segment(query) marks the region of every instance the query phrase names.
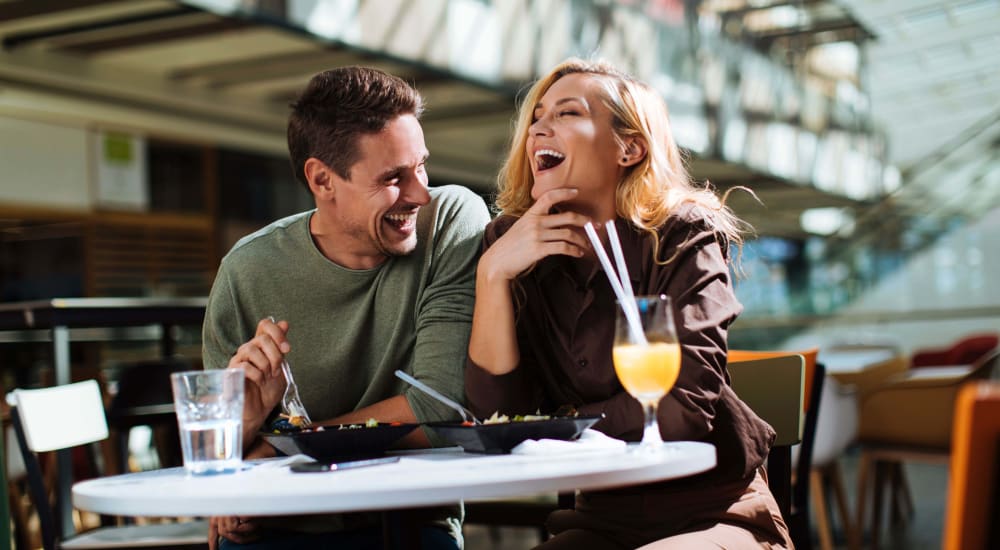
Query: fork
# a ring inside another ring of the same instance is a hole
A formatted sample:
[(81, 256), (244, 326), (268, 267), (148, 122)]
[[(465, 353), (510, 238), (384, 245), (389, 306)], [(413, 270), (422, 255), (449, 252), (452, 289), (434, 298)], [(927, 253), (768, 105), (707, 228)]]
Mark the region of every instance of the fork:
[[(290, 366), (286, 359), (283, 356), (281, 364), (282, 371), (286, 381), (286, 388), (282, 398), (281, 404), (283, 412), (289, 416), (289, 420), (295, 417), (301, 417), (301, 427), (306, 427), (312, 424), (311, 420), (304, 406), (301, 401), (297, 385), (292, 374)], [(272, 323), (276, 323), (275, 317), (269, 315), (269, 319)]]
[(481, 425), (482, 423), (471, 411), (457, 402), (445, 396), (431, 387), (400, 370), (396, 370), (395, 375), (399, 378), (409, 383), (418, 389), (458, 412), (466, 422), (470, 422), (475, 425)]

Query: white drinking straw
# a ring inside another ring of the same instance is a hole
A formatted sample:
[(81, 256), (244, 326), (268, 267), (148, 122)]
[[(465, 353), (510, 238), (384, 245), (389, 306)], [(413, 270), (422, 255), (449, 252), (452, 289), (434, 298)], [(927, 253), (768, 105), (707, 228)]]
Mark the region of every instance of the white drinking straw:
[(644, 345), (647, 343), (639, 320), (638, 311), (634, 298), (629, 300), (615, 271), (591, 222), (587, 222), (584, 227), (586, 233), (591, 242), (593, 247), (624, 312), (632, 333), (638, 342)]
[(615, 226), (613, 220), (609, 220), (605, 225), (620, 280), (620, 283), (629, 302), (634, 304), (634, 296), (627, 267)]

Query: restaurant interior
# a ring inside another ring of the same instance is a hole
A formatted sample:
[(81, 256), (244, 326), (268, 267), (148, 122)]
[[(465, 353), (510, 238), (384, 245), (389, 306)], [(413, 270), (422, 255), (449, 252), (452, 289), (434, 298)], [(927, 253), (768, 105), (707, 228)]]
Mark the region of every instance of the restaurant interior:
[[(97, 378), (107, 403), (114, 444), (95, 453), (100, 474), (165, 467), (163, 430), (113, 415), (159, 368), (201, 368), (201, 313), (221, 258), (239, 238), (277, 219), (315, 206), (288, 167), (285, 130), (289, 106), (313, 73), (337, 66), (370, 65), (407, 79), (424, 95), (430, 186), (458, 184), (493, 204), (497, 171), (508, 148), (516, 104), (529, 84), (567, 56), (605, 58), (649, 83), (667, 99), (673, 131), (695, 180), (729, 193), (727, 204), (755, 230), (742, 250), (734, 288), (745, 309), (729, 332), (730, 351), (801, 353), (807, 373), (803, 442), (809, 438), (806, 466), (794, 468), (792, 505), (804, 513), (804, 548), (954, 548), (951, 511), (965, 495), (954, 489), (967, 415), (957, 413), (965, 387), (979, 385), (984, 393), (999, 385), (1000, 288), (990, 276), (1000, 267), (1000, 0), (51, 0), (44, 2), (5, 0), (0, 3), (0, 382), (3, 392)], [(41, 534), (4, 402), (4, 451), (9, 531), (0, 526), (0, 548), (41, 548)], [(545, 530), (528, 522), (476, 515), (471, 506), (465, 530), (465, 548), (521, 549), (538, 543)], [(1000, 468), (994, 444), (994, 464), (970, 483), (993, 487), (983, 517), (1000, 517)], [(156, 306), (129, 316), (102, 310), (102, 299), (143, 299)], [(62, 299), (92, 299), (82, 317), (58, 317)], [(101, 518), (83, 511), (73, 516), (77, 531), (100, 523)], [(997, 527), (978, 541), (1000, 543)], [(551, 501), (533, 499), (521, 505), (550, 506)], [(1000, 443), (997, 431), (977, 435)]]

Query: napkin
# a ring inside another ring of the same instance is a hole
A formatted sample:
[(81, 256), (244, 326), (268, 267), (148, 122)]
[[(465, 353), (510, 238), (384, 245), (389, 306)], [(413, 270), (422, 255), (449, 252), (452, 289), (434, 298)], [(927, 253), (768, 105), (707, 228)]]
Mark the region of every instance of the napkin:
[(549, 439), (541, 439), (537, 440), (531, 439), (523, 441), (511, 450), (511, 454), (536, 455), (541, 455), (603, 451), (622, 450), (626, 448), (627, 442), (610, 437), (596, 430), (586, 429), (581, 434), (578, 440), (572, 441)]

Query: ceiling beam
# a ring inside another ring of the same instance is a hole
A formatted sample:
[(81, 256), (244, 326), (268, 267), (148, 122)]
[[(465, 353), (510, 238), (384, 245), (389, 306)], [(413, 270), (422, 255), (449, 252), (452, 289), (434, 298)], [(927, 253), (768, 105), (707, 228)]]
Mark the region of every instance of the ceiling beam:
[(77, 33), (89, 32), (117, 27), (123, 27), (133, 24), (155, 21), (198, 13), (202, 13), (195, 8), (187, 6), (177, 6), (171, 8), (142, 14), (125, 16), (93, 22), (63, 25), (41, 30), (35, 30), (11, 34), (3, 38), (2, 45), (4, 49), (10, 50), (36, 42)]
[(862, 27), (860, 23), (849, 17), (843, 17), (819, 22), (814, 24), (807, 24), (799, 26), (791, 27), (759, 32), (747, 31), (746, 36), (752, 40), (766, 43), (770, 43), (779, 38), (784, 38), (815, 34), (824, 32), (841, 31), (850, 29), (854, 29), (870, 37), (869, 33)]
[(100, 5), (105, 5), (116, 1), (120, 3), (133, 0), (51, 0), (39, 1), (20, 1), (0, 2), (0, 22), (5, 22), (33, 17), (37, 17)]
[(179, 82), (199, 81), (210, 87), (219, 88), (288, 77), (366, 61), (370, 59), (370, 56), (347, 51), (335, 46), (324, 46), (323, 49), (298, 51), (290, 53), (260, 56), (236, 61), (187, 66), (170, 72), (167, 76), (169, 80)]
[(0, 53), (0, 82), (7, 82), (20, 86), (150, 110), (157, 113), (168, 113), (178, 116), (230, 124), (234, 127), (254, 128), (265, 131), (282, 130), (285, 125), (286, 114), (268, 105), (213, 93), (190, 87), (180, 86), (146, 74), (126, 72), (82, 60), (77, 57), (50, 52), (41, 52), (29, 49)]
[(145, 46), (151, 44), (160, 45), (172, 41), (188, 38), (194, 38), (248, 28), (250, 24), (244, 21), (232, 19), (223, 19), (216, 21), (208, 22), (171, 29), (165, 29), (158, 31), (80, 43), (63, 49), (66, 51), (79, 54), (96, 54), (109, 51)]

